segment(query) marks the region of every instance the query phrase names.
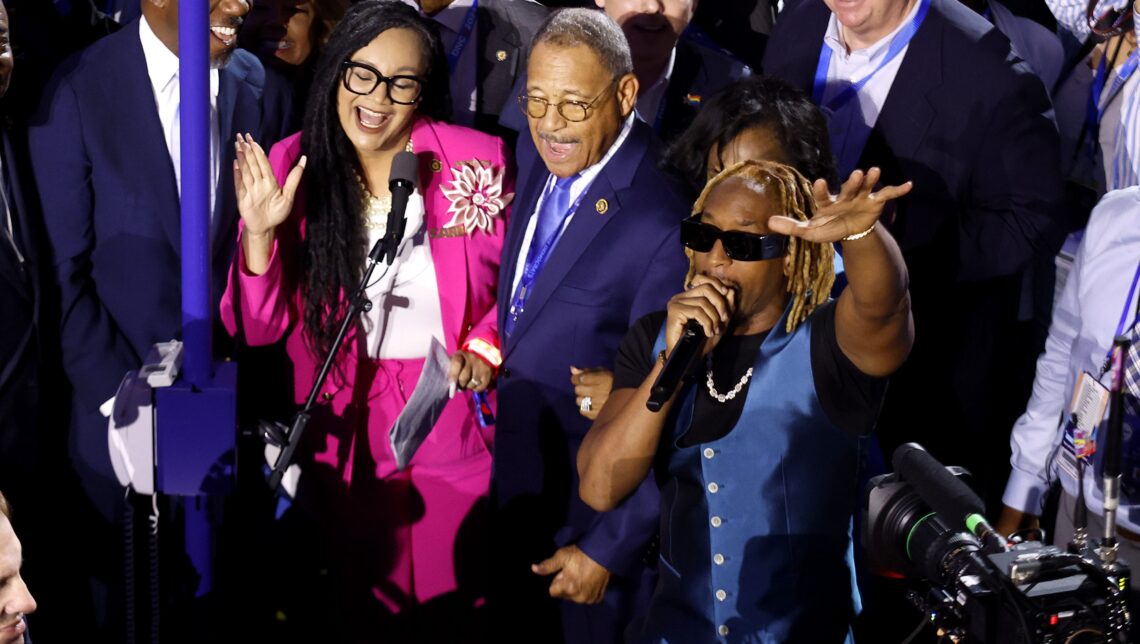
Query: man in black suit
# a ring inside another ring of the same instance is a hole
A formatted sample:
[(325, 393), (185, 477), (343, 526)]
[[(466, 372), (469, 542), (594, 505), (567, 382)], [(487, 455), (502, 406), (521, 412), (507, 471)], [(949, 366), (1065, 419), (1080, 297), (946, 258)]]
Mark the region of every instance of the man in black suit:
[(1031, 377), (1019, 372), (1017, 325), (1023, 271), (1035, 257), (1054, 254), (1060, 242), (1060, 178), (1058, 140), (1045, 87), (1025, 63), (1015, 56), (1007, 39), (985, 20), (954, 0), (802, 0), (781, 14), (766, 52), (765, 71), (807, 90), (829, 115), (831, 135), (841, 177), (855, 168), (882, 167), (882, 181), (890, 186), (912, 179), (915, 188), (885, 220), (903, 251), (910, 273), (916, 340), (910, 359), (892, 380), (879, 425), (879, 436), (886, 455), (900, 442), (918, 440), (943, 462), (968, 466), (980, 486), (1000, 494), (1008, 469), (1008, 430), (1017, 415), (1015, 403), (1027, 399)]
[(512, 90), (518, 77), (526, 72), (528, 46), (549, 10), (532, 0), (480, 0), (476, 3), (471, 0), (404, 0), (410, 4), (418, 5), (422, 13), (438, 26), (445, 53), (449, 64), (453, 122), (507, 138), (508, 144), (513, 145), (517, 132), (499, 126), (499, 115), (505, 110), (517, 110)]
[(697, 0), (662, 0), (651, 2), (639, 0), (595, 0), (596, 5), (622, 27), (630, 46), (636, 75), (640, 85), (637, 108), (639, 118), (650, 125), (664, 141), (669, 142), (685, 130), (695, 117), (702, 100), (736, 80), (751, 73), (746, 65), (690, 25), (698, 4)]
[[(73, 395), (68, 450), (85, 492), (83, 535), (73, 548), (82, 555), (95, 598), (93, 615), (77, 610), (69, 623), (79, 635), (99, 634), (101, 641), (126, 641), (122, 527), (129, 503), (111, 465), (105, 416), (101, 413), (126, 372), (139, 368), (153, 343), (181, 337), (180, 196), (180, 132), (179, 127), (178, 4), (172, 0), (142, 0), (142, 18), (97, 41), (57, 68), (29, 128), (31, 157), (59, 289), (61, 352)], [(272, 84), (254, 55), (234, 48), (236, 28), (250, 6), (246, 0), (211, 0), (208, 34), (212, 66), (210, 171), (213, 178), (210, 237), (213, 302), (220, 299), (234, 249), (238, 216), (233, 184), (234, 134), (250, 132), (257, 140), (272, 141), (281, 137), (291, 103), (288, 88)]]

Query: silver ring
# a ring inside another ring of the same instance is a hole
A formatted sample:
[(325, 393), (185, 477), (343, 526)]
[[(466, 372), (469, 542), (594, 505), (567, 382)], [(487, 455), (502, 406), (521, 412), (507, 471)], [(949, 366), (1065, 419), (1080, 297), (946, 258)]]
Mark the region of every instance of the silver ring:
[(592, 412), (592, 396), (585, 396), (582, 400), (580, 406), (580, 411), (584, 413)]
[(469, 381), (468, 386), (471, 387), (477, 387), (481, 384), (479, 380), (474, 378), (470, 380)]

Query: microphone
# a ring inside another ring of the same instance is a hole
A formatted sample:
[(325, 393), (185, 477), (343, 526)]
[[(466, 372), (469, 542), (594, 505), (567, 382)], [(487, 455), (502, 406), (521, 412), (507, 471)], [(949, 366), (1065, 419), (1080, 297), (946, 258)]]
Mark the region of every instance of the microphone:
[(949, 521), (962, 523), (987, 546), (987, 551), (1001, 552), (1007, 550), (1006, 541), (988, 523), (984, 517), (984, 505), (980, 499), (967, 485), (952, 474), (917, 443), (908, 443), (897, 448), (893, 455), (892, 462), (896, 473), (913, 487), (923, 501), (930, 505), (934, 511)]
[(664, 366), (653, 385), (646, 406), (651, 412), (658, 412), (673, 394), (685, 374), (695, 359), (699, 356), (707, 337), (701, 325), (695, 319), (690, 319), (686, 323), (681, 336), (666, 361)]
[(416, 185), (418, 174), (418, 160), (414, 152), (402, 151), (393, 158), (389, 176), (389, 188), (391, 195), (392, 205), (388, 215), (384, 245), (378, 243), (370, 255), (370, 259), (378, 262), (383, 254), (386, 264), (392, 265), (406, 228), (406, 209), (409, 197)]

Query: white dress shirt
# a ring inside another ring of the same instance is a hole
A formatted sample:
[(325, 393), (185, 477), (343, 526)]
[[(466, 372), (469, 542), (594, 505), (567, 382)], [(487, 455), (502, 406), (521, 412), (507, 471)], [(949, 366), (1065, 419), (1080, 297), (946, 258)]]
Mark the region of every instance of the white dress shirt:
[(832, 54), (827, 73), (827, 81), (820, 105), (825, 105), (850, 86), (873, 72), (873, 76), (858, 92), (855, 98), (828, 115), (832, 148), (837, 160), (837, 168), (841, 179), (846, 178), (857, 166), (860, 157), (889, 93), (895, 77), (909, 48), (908, 44), (887, 64), (875, 72), (888, 53), (891, 41), (917, 14), (921, 4), (918, 0), (897, 28), (869, 47), (848, 52), (842, 29), (834, 13), (831, 14), (824, 38), (824, 46), (830, 47)]
[(0, 225), (3, 225), (3, 232), (4, 242), (10, 245), (19, 263), (23, 264), (24, 258), (15, 239), (15, 231), (10, 207), (7, 199), (5, 186), (3, 184), (3, 161), (0, 159), (0, 210), (3, 216), (0, 220)]
[[(173, 166), (178, 192), (181, 199), (180, 138), (180, 103), (179, 58), (163, 44), (143, 17), (140, 21), (139, 31), (144, 57), (167, 147)], [(209, 200), (211, 224), (213, 224), (216, 193), (220, 169), (220, 139), (217, 100), (219, 89), (219, 71), (211, 67), (210, 73), (210, 191)]]
[[(576, 204), (588, 189), (597, 176), (626, 140), (636, 117), (632, 112), (626, 119), (618, 136), (605, 155), (599, 162), (581, 171), (571, 183), (568, 196), (570, 204)], [(541, 209), (543, 203), (554, 187), (555, 178), (553, 174), (549, 175), (542, 193), (533, 210), (529, 215), (529, 220), (520, 249), (515, 272), (512, 283), (512, 298), (522, 277), (537, 222), (537, 214)], [(564, 221), (558, 235), (568, 227), (574, 216), (573, 211)]]
[[(1003, 496), (1004, 505), (1039, 516), (1050, 481), (1059, 478), (1065, 491), (1076, 497), (1078, 484), (1059, 464), (1062, 436), (1062, 419), (1069, 416), (1073, 391), (1079, 375), (1086, 371), (1098, 376), (1111, 345), (1140, 257), (1140, 186), (1108, 193), (1093, 211), (1070, 273), (1055, 307), (1044, 354), (1038, 360), (1032, 396), (1024, 414), (1016, 421), (1011, 435), (1012, 471)], [(1103, 494), (1100, 489), (1101, 481), (1088, 469), (1085, 476), (1085, 492), (1088, 509), (1103, 515)], [(1133, 531), (1140, 531), (1140, 524), (1122, 501), (1122, 511), (1116, 515), (1121, 526)], [(1133, 293), (1131, 320), (1139, 293)], [(1103, 436), (1097, 436), (1098, 444), (1103, 446)], [(1106, 375), (1101, 382), (1107, 384), (1110, 376)]]
[(674, 47), (670, 54), (668, 63), (663, 73), (653, 85), (639, 93), (636, 105), (636, 115), (643, 121), (655, 129), (659, 126), (659, 117), (663, 115), (662, 106), (674, 66), (676, 55), (676, 47)]
[[(380, 359), (417, 359), (427, 357), (432, 337), (445, 345), (437, 279), (428, 238), (423, 198), (417, 189), (410, 195), (406, 211), (407, 223), (399, 251), (391, 267), (386, 270), (383, 263), (378, 265), (366, 293), (373, 306), (366, 314), (365, 328), (369, 356)], [(369, 231), (368, 250), (386, 233), (382, 227)]]

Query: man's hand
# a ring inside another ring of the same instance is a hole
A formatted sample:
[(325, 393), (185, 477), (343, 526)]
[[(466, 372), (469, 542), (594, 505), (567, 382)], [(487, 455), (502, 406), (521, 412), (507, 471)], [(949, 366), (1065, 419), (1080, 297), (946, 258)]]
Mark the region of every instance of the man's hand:
[(1002, 537), (1007, 537), (1017, 531), (1027, 529), (1040, 529), (1040, 523), (1039, 517), (1015, 509), (1004, 505), (995, 529)]
[(666, 355), (670, 355), (684, 332), (685, 326), (690, 319), (695, 320), (699, 323), (708, 339), (702, 355), (706, 355), (711, 352), (727, 328), (735, 310), (736, 291), (717, 278), (704, 275), (696, 275), (687, 286), (686, 290), (673, 296), (667, 304), (667, 318), (665, 323), (666, 337)]
[(451, 356), (449, 369), (447, 377), (449, 382), (461, 389), (479, 392), (485, 391), (490, 384), (493, 376), (493, 371), (490, 365), (476, 355), (467, 351), (458, 350)]
[(877, 192), (873, 191), (881, 175), (879, 168), (871, 168), (866, 174), (856, 169), (841, 187), (840, 193), (836, 196), (831, 195), (824, 180), (817, 180), (813, 186), (813, 195), (816, 202), (815, 216), (805, 222), (784, 216), (772, 216), (768, 222), (769, 229), (775, 233), (802, 238), (809, 242), (826, 243), (837, 242), (846, 237), (866, 231), (878, 220), (886, 203), (909, 193), (913, 186), (910, 181), (900, 186), (887, 186)]
[[(591, 420), (596, 419), (609, 397), (613, 384), (613, 372), (602, 367), (583, 369), (571, 366), (571, 380), (575, 390), (576, 400), (581, 415)], [(583, 410), (581, 405), (585, 397), (589, 397), (591, 402), (589, 410)]]
[(542, 576), (548, 576), (556, 573), (548, 591), (552, 597), (564, 599), (581, 604), (596, 604), (602, 602), (611, 574), (573, 544), (559, 549), (549, 558), (540, 563), (532, 565), (532, 572)]

